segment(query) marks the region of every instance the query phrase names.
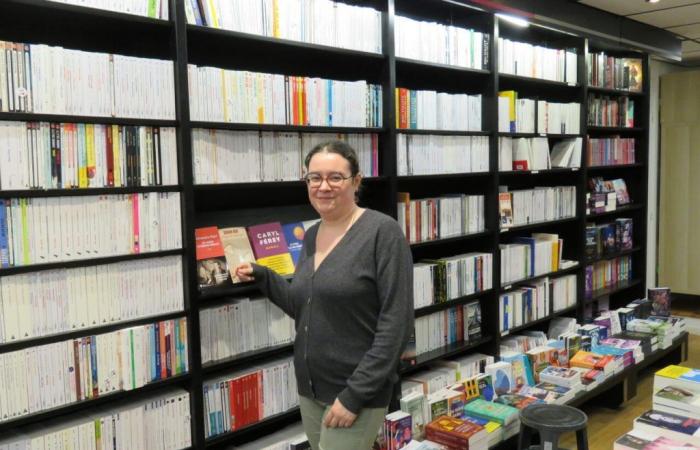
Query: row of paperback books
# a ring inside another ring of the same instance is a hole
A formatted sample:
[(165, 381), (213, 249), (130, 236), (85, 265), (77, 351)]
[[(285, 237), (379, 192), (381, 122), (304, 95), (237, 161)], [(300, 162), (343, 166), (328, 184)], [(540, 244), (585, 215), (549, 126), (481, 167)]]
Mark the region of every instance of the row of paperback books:
[(617, 218), (614, 223), (596, 224), (587, 224), (586, 229), (586, 255), (587, 259), (594, 259), (603, 256), (613, 255), (621, 251), (630, 250), (633, 248), (633, 219), (629, 218)]
[(0, 343), (9, 342), (63, 333), (181, 311), (184, 307), (182, 268), (182, 259), (179, 255), (157, 258), (75, 268), (64, 268), (0, 277)]
[(581, 103), (558, 103), (532, 99), (520, 98), (516, 91), (511, 90), (498, 92), (498, 131), (506, 133), (526, 133), (553, 134), (570, 134), (575, 135), (580, 133), (580, 117)]
[(498, 52), (499, 56), (498, 67), (500, 73), (562, 82), (572, 85), (578, 84), (577, 61), (577, 54), (573, 51), (543, 47), (522, 42), (513, 41), (500, 37), (498, 42), (499, 48)]
[(395, 52), (397, 57), (467, 68), (489, 70), (489, 55), (490, 35), (474, 30), (431, 22), (421, 21), (406, 17), (396, 16), (394, 24), (395, 46)]
[(404, 234), (411, 243), (421, 242), (450, 237), (477, 233), (485, 230), (484, 205), (484, 195), (467, 195), (461, 194), (445, 197), (411, 200), (409, 192), (398, 192), (397, 220)]
[(180, 193), (158, 193), (128, 194), (75, 197), (17, 198), (0, 201), (0, 267), (8, 267), (150, 252), (181, 248), (180, 203)]
[(588, 53), (586, 56), (586, 61), (588, 84), (590, 86), (612, 89), (627, 90), (637, 92), (641, 92), (643, 88), (642, 82), (643, 78), (642, 60), (638, 58), (620, 58), (611, 56), (601, 52), (602, 53)]
[(499, 205), (500, 226), (502, 230), (512, 227), (576, 217), (576, 186), (539, 187), (532, 189), (507, 191), (507, 186), (500, 186)]
[(502, 294), (499, 298), (500, 330), (503, 336), (512, 329), (549, 316), (553, 312), (563, 310), (576, 304), (576, 275), (569, 275), (549, 280), (548, 276), (533, 282), (531, 286), (527, 286)]
[(189, 393), (181, 390), (170, 390), (142, 398), (137, 401), (85, 412), (71, 421), (42, 422), (39, 426), (20, 435), (2, 437), (0, 441), (0, 450), (66, 449), (77, 450), (115, 450), (124, 448), (133, 449), (176, 450), (192, 446), (190, 403)]
[(398, 87), (395, 92), (396, 120), (396, 128), (402, 129), (442, 130), (457, 131), (482, 131), (482, 94), (473, 95), (463, 94), (452, 94), (427, 90), (416, 90)]
[(315, 224), (317, 219), (304, 222), (296, 222), (283, 225), (277, 222), (244, 227), (229, 227), (220, 229), (214, 226), (195, 229), (197, 269), (200, 289), (221, 285), (241, 282), (233, 272), (238, 263), (253, 262), (268, 267), (281, 275), (292, 275), (299, 258), (304, 238), (305, 231)]
[(246, 368), (244, 371), (204, 381), (204, 394), (205, 434), (207, 438), (239, 429), (247, 425), (255, 423), (273, 415), (285, 412), (297, 406), (299, 402), (292, 359), (287, 358), (269, 362), (264, 365)]
[(585, 294), (587, 298), (592, 297), (595, 291), (606, 288), (610, 288), (620, 284), (631, 280), (633, 275), (632, 256), (624, 256), (623, 257), (615, 258), (611, 260), (599, 261), (591, 265), (587, 265), (585, 271)]
[(294, 321), (279, 308), (263, 296), (259, 298), (237, 298), (215, 307), (200, 310), (201, 348), (201, 359), (203, 364), (222, 360), (245, 353), (282, 345), (294, 343), (295, 334)]
[(178, 183), (175, 128), (145, 127), (74, 123), (26, 122), (0, 122), (0, 190), (56, 189), (173, 185)]
[(674, 365), (670, 365), (656, 372), (654, 378), (652, 405), (652, 409), (645, 412), (634, 420), (633, 429), (616, 440), (613, 449), (618, 450), (638, 449), (649, 450), (656, 449), (663, 450), (682, 449), (695, 450), (700, 449), (700, 384), (700, 370)]
[(127, 329), (29, 348), (0, 355), (0, 367), (4, 367), (6, 376), (0, 377), (0, 417), (4, 420), (12, 420), (26, 415), (124, 390), (136, 389), (147, 384), (188, 372), (186, 318), (181, 318)]
[(240, 0), (233, 2), (225, 0), (211, 0), (207, 2), (192, 0), (185, 0), (186, 19), (189, 24), (206, 26), (262, 36), (376, 53), (382, 53), (382, 13), (374, 9), (328, 0), (276, 0), (260, 2), (260, 0)]
[(550, 149), (549, 141), (546, 137), (522, 138), (499, 137), (499, 171), (524, 171), (547, 170), (553, 168), (578, 168), (581, 164), (582, 138), (566, 139), (558, 142)]
[(556, 234), (546, 233), (533, 233), (531, 237), (516, 237), (512, 243), (499, 245), (501, 256), (501, 282), (505, 284), (565, 269), (574, 266), (575, 262), (562, 259), (564, 241)]
[[(39, 45), (0, 41), (0, 112), (35, 112), (33, 113), (144, 118), (171, 120), (175, 118), (174, 83), (173, 62), (102, 53), (96, 53)], [(120, 95), (127, 91), (131, 95)]]
[(316, 126), (382, 127), (382, 94), (380, 85), (369, 84), (365, 81), (346, 81), (222, 69), (189, 65), (188, 72), (190, 106), (192, 119), (198, 121)]
[(431, 135), (408, 135), (400, 132), (397, 136), (397, 175), (402, 176), (486, 172), (489, 172), (489, 136), (453, 136)]
[(169, 16), (169, 2), (166, 0), (122, 0), (118, 1), (114, 0), (51, 0), (51, 1), (73, 5), (77, 5), (110, 11), (136, 15), (158, 19), (168, 20)]
[(608, 138), (593, 138), (587, 137), (587, 167), (633, 164), (636, 162), (635, 155), (635, 138), (622, 138), (619, 136), (615, 136)]
[(365, 176), (375, 176), (379, 175), (378, 152), (378, 134), (343, 134), (280, 132), (236, 131), (201, 129), (193, 129), (193, 167), (195, 184), (211, 184), (302, 180), (304, 159), (307, 153), (317, 145), (334, 140), (343, 140), (356, 150), (361, 173)]
[(588, 101), (588, 113), (587, 122), (589, 126), (616, 127), (631, 128), (635, 126), (634, 101), (627, 96), (616, 97), (602, 96), (594, 94), (589, 94)]
[(409, 357), (414, 355), (418, 356), (436, 349), (442, 348), (451, 344), (462, 342), (466, 343), (478, 341), (481, 337), (481, 307), (479, 302), (475, 301), (465, 305), (458, 306), (416, 318), (413, 337), (405, 354)]
[(418, 308), (448, 301), (487, 290), (492, 288), (492, 255), (488, 253), (470, 253), (456, 255), (435, 260), (425, 260), (414, 264), (414, 307)]

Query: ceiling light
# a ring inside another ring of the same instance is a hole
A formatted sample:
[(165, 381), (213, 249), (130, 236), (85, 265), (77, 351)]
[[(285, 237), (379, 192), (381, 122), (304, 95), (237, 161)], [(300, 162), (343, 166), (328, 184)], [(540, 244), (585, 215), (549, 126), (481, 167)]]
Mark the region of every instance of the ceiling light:
[(661, 0), (646, 0), (647, 3), (657, 3)]
[(500, 13), (497, 13), (496, 16), (510, 23), (520, 27), (528, 27), (530, 23), (526, 20), (522, 18), (509, 15)]

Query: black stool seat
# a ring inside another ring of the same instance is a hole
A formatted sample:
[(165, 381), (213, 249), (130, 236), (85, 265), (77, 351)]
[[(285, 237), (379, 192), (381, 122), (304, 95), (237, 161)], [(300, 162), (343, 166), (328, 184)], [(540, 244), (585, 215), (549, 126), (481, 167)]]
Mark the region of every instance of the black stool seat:
[(583, 411), (569, 406), (561, 405), (535, 404), (527, 407), (520, 412), (520, 419), (523, 424), (539, 431), (548, 431), (560, 433), (575, 431), (586, 427), (587, 421), (587, 416)]
[[(587, 423), (587, 415), (579, 409), (564, 405), (536, 404), (531, 405), (520, 411), (519, 417), (521, 423), (518, 450), (559, 449), (558, 444), (560, 435), (567, 432), (576, 432), (578, 450), (588, 450), (586, 427)], [(533, 431), (539, 433), (541, 446), (530, 446)]]

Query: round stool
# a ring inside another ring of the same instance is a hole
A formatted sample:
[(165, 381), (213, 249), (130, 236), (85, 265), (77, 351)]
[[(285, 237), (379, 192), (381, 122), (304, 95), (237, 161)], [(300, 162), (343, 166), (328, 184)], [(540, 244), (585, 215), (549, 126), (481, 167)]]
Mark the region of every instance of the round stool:
[(586, 426), (587, 418), (586, 414), (580, 410), (572, 407), (563, 405), (537, 404), (531, 405), (520, 411), (520, 432), (518, 450), (530, 450), (532, 431), (539, 433), (541, 445), (536, 447), (545, 450), (559, 450), (558, 444), (560, 435), (567, 432), (576, 432), (577, 446), (578, 450), (588, 450)]

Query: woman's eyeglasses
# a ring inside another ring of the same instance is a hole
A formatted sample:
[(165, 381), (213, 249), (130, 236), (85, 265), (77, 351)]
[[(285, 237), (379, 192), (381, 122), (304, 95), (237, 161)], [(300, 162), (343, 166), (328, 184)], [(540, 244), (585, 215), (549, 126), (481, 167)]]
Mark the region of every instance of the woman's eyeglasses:
[(309, 186), (309, 187), (316, 188), (320, 187), (324, 180), (325, 180), (330, 187), (340, 187), (344, 181), (353, 177), (352, 175), (348, 176), (347, 177), (340, 173), (331, 173), (326, 176), (322, 176), (321, 174), (317, 173), (308, 173), (303, 178)]

